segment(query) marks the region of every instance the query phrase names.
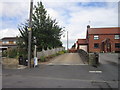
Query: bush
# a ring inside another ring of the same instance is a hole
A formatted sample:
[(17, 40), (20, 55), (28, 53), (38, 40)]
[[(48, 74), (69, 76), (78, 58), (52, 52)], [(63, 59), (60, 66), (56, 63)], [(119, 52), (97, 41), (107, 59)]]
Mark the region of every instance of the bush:
[(67, 50), (63, 50), (64, 53), (67, 53)]
[[(16, 56), (20, 57), (18, 56), (23, 56), (24, 58), (28, 58), (28, 51), (26, 49), (22, 48), (18, 48), (18, 55)], [(33, 58), (33, 57), (32, 56), (32, 58)]]
[(6, 50), (2, 52), (2, 57), (7, 57), (7, 51)]
[(41, 62), (45, 62), (45, 57), (43, 56), (41, 56), (40, 59)]
[(2, 55), (3, 57), (16, 58), (17, 56), (18, 51), (17, 48), (13, 48), (3, 51)]
[(52, 55), (48, 56), (50, 57), (54, 57), (58, 55), (54, 54)]
[(57, 56), (61, 54), (57, 53), (55, 55)]
[(10, 58), (14, 58), (17, 57), (17, 49), (12, 49), (8, 50), (9, 52), (8, 53)]
[(65, 50), (61, 51), (59, 51), (59, 52), (54, 55), (56, 56), (61, 55), (68, 52)]
[(59, 51), (58, 53), (61, 55), (62, 54), (64, 54), (64, 51)]

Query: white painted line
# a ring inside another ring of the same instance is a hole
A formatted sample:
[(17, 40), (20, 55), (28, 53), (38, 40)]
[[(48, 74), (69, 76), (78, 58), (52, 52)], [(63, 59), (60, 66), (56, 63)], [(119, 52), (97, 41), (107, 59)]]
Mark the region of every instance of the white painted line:
[(95, 73), (95, 71), (88, 71), (91, 73)]
[(88, 71), (91, 73), (102, 73), (102, 71)]
[(96, 71), (96, 73), (102, 73), (102, 71)]

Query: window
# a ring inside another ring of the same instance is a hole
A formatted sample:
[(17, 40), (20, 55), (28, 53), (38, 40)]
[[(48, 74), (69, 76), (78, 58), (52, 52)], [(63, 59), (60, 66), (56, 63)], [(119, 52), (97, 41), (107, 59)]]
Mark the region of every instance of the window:
[(3, 41), (3, 44), (9, 44), (9, 41)]
[(98, 35), (94, 35), (94, 40), (98, 40), (99, 38), (99, 36)]
[(115, 43), (115, 48), (120, 48), (120, 43)]
[(95, 43), (94, 46), (94, 48), (99, 48), (99, 43)]
[(120, 39), (120, 35), (115, 35), (115, 39)]
[(16, 41), (12, 42), (15, 44), (16, 44)]

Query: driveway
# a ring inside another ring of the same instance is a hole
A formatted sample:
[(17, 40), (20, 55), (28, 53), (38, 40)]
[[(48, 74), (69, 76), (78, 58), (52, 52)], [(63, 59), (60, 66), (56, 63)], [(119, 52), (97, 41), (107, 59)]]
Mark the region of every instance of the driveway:
[(61, 55), (52, 59), (48, 65), (84, 65), (84, 64), (81, 58), (78, 53), (68, 53)]

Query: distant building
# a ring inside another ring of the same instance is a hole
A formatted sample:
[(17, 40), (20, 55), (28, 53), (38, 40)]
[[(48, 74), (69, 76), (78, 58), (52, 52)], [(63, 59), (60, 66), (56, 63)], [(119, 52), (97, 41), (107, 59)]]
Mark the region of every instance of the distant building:
[(5, 50), (8, 48), (13, 48), (17, 47), (16, 41), (16, 37), (5, 37), (1, 39), (0, 42), (0, 49)]
[(77, 43), (76, 41), (76, 47), (77, 45), (76, 49), (82, 49), (88, 52), (120, 52), (120, 27), (116, 27), (102, 28), (90, 28), (89, 24), (87, 27), (87, 30), (86, 39), (78, 39)]

